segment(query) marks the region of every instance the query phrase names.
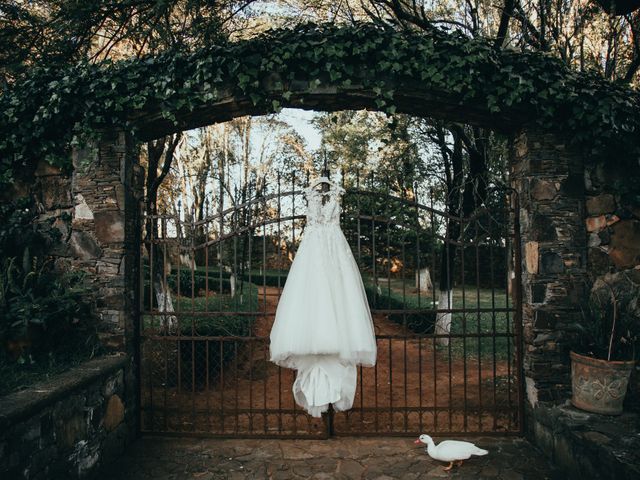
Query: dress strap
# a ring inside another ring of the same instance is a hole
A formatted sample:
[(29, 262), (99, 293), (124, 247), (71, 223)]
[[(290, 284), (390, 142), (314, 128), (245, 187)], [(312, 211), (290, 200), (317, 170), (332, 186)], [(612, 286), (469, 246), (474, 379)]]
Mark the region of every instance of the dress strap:
[(332, 183), (331, 186), (332, 188), (326, 192), (316, 190), (315, 187), (308, 186), (303, 189), (304, 194), (307, 196), (310, 194), (321, 195), (341, 195), (345, 193), (345, 189), (338, 184)]

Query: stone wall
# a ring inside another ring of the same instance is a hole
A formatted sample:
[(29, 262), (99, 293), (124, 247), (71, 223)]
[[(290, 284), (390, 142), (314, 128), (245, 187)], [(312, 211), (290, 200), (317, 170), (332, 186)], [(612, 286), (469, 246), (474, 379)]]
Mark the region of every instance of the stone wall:
[(125, 384), (132, 366), (129, 356), (122, 355), (105, 357), (87, 362), (53, 379), (0, 398), (0, 478), (11, 479), (68, 479), (89, 478), (101, 465), (111, 462), (120, 455), (135, 436), (135, 400), (129, 393), (132, 387)]
[[(612, 290), (616, 296), (619, 309), (640, 322), (640, 167), (636, 163), (635, 168), (625, 168), (621, 163), (601, 161), (591, 164), (585, 169), (586, 215), (584, 226), (588, 236), (587, 266), (591, 288), (591, 294), (608, 301)], [(632, 376), (630, 389), (625, 402), (625, 409), (640, 412), (640, 368), (636, 364), (636, 370)]]
[[(118, 370), (117, 397), (108, 388), (98, 385), (102, 379), (92, 380), (91, 393), (73, 381), (73, 376), (77, 374), (87, 383), (87, 375), (101, 375), (102, 364), (91, 362), (59, 377), (64, 389), (54, 388), (56, 384), (15, 394), (33, 411), (29, 418), (23, 412), (1, 409), (2, 433), (22, 440), (2, 443), (2, 469), (9, 468), (15, 477), (17, 471), (26, 472), (21, 478), (70, 478), (71, 473), (79, 478), (94, 468), (94, 464), (108, 460), (123, 441), (137, 432), (138, 376), (136, 314), (138, 268), (136, 250), (140, 248), (138, 219), (141, 206), (143, 178), (132, 144), (124, 134), (116, 132), (104, 135), (93, 147), (75, 151), (73, 157), (74, 171), (69, 175), (43, 162), (38, 165), (33, 183), (19, 194), (32, 196), (37, 204), (38, 222), (48, 223), (60, 232), (60, 238), (50, 252), (60, 270), (76, 269), (86, 272), (92, 295), (88, 300), (93, 307), (95, 325), (103, 351), (122, 354), (118, 362), (127, 366)], [(51, 461), (70, 474), (58, 477), (38, 476)], [(111, 426), (113, 421), (112, 409), (121, 410), (124, 404), (126, 412), (126, 426)], [(50, 423), (69, 417), (71, 423), (65, 427), (65, 419), (60, 421), (61, 428), (71, 428), (71, 432), (55, 430), (56, 426)], [(44, 413), (37, 413), (29, 394), (37, 401)], [(14, 395), (1, 399), (9, 408)], [(94, 392), (101, 387), (103, 391), (102, 397)], [(81, 419), (80, 412), (92, 417)], [(30, 450), (34, 460), (25, 457)], [(53, 405), (55, 397), (61, 399)]]
[(629, 411), (640, 409), (637, 375), (633, 378), (623, 417), (608, 417), (579, 411), (568, 404), (571, 396), (569, 351), (575, 323), (582, 322), (582, 309), (591, 295), (601, 289), (607, 299), (610, 292), (604, 281), (618, 293), (630, 294), (631, 298), (619, 306), (633, 310), (640, 322), (640, 209), (634, 202), (640, 181), (627, 170), (585, 158), (569, 148), (556, 137), (529, 131), (515, 137), (513, 145), (512, 182), (519, 195), (522, 250), (523, 321), (526, 433), (570, 478), (637, 478), (638, 473), (636, 460), (638, 417)]
[(628, 411), (619, 417), (594, 414), (582, 411), (568, 405), (560, 406), (551, 406), (536, 408), (536, 420), (533, 424), (532, 438), (536, 444), (564, 473), (564, 478), (574, 479), (633, 480), (640, 478), (640, 439), (637, 434), (640, 427), (640, 415)]
[(90, 300), (98, 323), (97, 327), (102, 345), (109, 351), (134, 354), (135, 329), (133, 325), (137, 292), (137, 258), (135, 254), (140, 244), (139, 214), (142, 199), (144, 178), (131, 143), (123, 133), (115, 132), (103, 136), (95, 145), (73, 153), (74, 172), (68, 175), (42, 161), (37, 167), (31, 191), (22, 194), (33, 195), (37, 205), (39, 222), (50, 222), (60, 233), (60, 240), (50, 253), (56, 260), (56, 265), (61, 269), (77, 269), (86, 272), (94, 294)]

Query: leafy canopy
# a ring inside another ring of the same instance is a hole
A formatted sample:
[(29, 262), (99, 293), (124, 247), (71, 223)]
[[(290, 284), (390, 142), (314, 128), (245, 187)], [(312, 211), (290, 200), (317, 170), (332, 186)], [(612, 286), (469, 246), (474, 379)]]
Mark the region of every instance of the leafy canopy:
[[(277, 111), (290, 100), (293, 81), (307, 81), (310, 89), (328, 85), (347, 90), (359, 88), (375, 92), (377, 108), (388, 113), (395, 113), (394, 97), (399, 89), (413, 86), (457, 104), (479, 106), (495, 118), (521, 117), (546, 130), (559, 132), (592, 153), (607, 153), (614, 158), (637, 158), (640, 150), (640, 95), (624, 85), (607, 82), (594, 75), (572, 71), (558, 60), (544, 54), (498, 51), (487, 41), (435, 29), (425, 32), (402, 32), (369, 24), (346, 26), (304, 24), (294, 29), (272, 30), (253, 39), (203, 48), (194, 52), (168, 51), (157, 56), (93, 65), (83, 62), (64, 70), (44, 67), (33, 71), (28, 78), (0, 96), (0, 182), (10, 182), (20, 168), (33, 164), (36, 159), (44, 158), (54, 165), (70, 167), (69, 146), (90, 139), (102, 128), (121, 128), (135, 132), (132, 116), (159, 109), (164, 117), (178, 124), (180, 113), (206, 107), (222, 97), (224, 89), (231, 88), (236, 96), (249, 98), (263, 112)], [(278, 79), (266, 90), (265, 80)]]

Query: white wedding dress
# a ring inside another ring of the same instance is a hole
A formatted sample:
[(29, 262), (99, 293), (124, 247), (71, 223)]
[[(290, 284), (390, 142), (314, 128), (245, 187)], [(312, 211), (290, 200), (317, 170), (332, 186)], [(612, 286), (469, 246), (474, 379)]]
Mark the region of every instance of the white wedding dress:
[[(271, 332), (270, 356), (272, 361), (281, 366), (298, 370), (293, 387), (294, 400), (314, 417), (319, 417), (331, 404), (339, 411), (351, 408), (355, 393), (357, 378), (356, 365), (374, 366), (376, 359), (376, 342), (372, 319), (359, 270), (347, 241), (340, 227), (340, 197), (344, 190), (335, 184), (328, 193), (306, 188), (307, 208), (307, 222), (299, 248), (290, 269), (276, 312), (275, 321)], [(328, 197), (326, 203), (322, 202), (323, 195)]]

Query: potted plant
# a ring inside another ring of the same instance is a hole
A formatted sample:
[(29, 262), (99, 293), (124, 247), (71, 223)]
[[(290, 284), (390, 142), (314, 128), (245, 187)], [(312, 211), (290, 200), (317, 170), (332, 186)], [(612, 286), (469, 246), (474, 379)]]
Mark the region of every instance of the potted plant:
[(583, 309), (582, 322), (576, 326), (575, 340), (571, 353), (572, 403), (575, 407), (595, 413), (613, 415), (621, 414), (630, 376), (635, 363), (635, 342), (638, 338), (639, 322), (630, 308), (625, 308), (629, 302), (620, 302), (620, 296), (635, 289), (623, 290), (616, 293), (610, 283), (599, 278), (595, 284), (587, 308)]

